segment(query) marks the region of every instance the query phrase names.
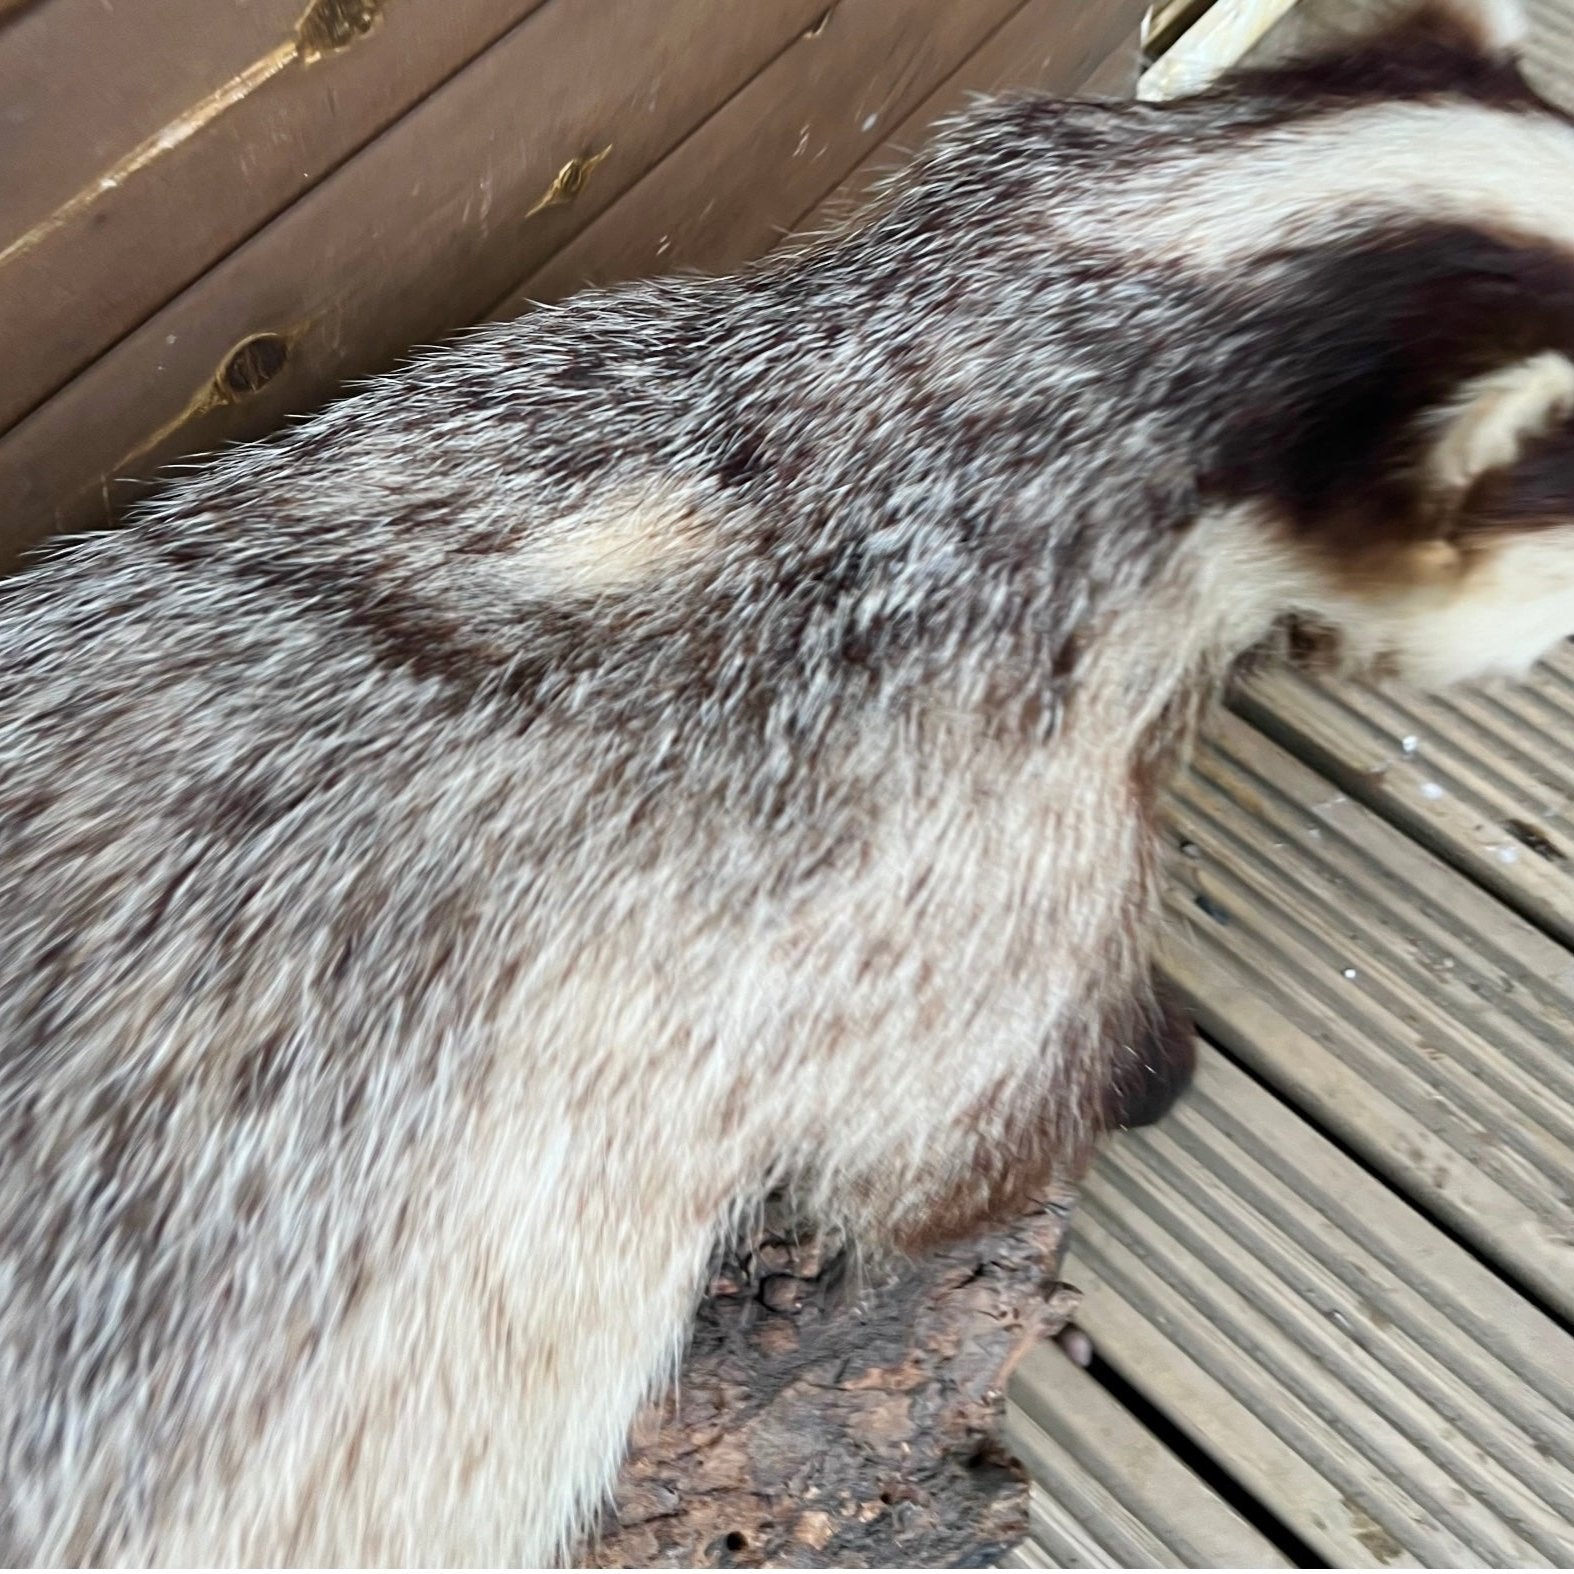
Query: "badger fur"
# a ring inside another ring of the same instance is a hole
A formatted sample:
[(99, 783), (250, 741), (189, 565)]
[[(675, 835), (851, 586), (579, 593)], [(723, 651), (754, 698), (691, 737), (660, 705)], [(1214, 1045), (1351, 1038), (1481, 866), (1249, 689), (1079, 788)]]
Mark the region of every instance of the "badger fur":
[(1151, 993), (1156, 792), (1232, 662), (1293, 618), (1332, 632), (1347, 663), (1430, 684), (1523, 667), (1574, 626), (1574, 123), (1531, 93), (1514, 61), (1511, 6), (1435, 0), (1331, 55), (1248, 73), (1168, 108), (1006, 99), (969, 111), (852, 225), (728, 278), (646, 282), (478, 330), (273, 438), (214, 458), (114, 532), (72, 545), (4, 589), (0, 616), (0, 1550), (17, 1564), (540, 1564), (567, 1556), (614, 1476), (631, 1416), (673, 1371), (709, 1253), (773, 1186), (877, 1250), (905, 1250), (981, 1228), (1080, 1168), (1104, 1131), (1158, 1114), (1186, 1077), (1187, 1036)]

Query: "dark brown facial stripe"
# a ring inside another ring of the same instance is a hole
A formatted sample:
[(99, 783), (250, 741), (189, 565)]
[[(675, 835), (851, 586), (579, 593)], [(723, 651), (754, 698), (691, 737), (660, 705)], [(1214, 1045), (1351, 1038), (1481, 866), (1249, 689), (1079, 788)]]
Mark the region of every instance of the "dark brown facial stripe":
[(1538, 97), (1516, 62), (1485, 49), (1452, 7), (1425, 5), (1412, 9), (1389, 26), (1345, 46), (1266, 66), (1238, 71), (1219, 84), (1209, 95), (1222, 98), (1239, 95), (1282, 104), (1289, 115), (1300, 116), (1367, 103), (1448, 97), (1504, 108), (1561, 112)]
[(1270, 499), (1303, 529), (1325, 531), (1343, 521), (1368, 532), (1380, 518), (1385, 528), (1407, 534), (1416, 523), (1403, 517), (1413, 500), (1417, 417), (1451, 399), (1464, 382), (1551, 348), (1574, 353), (1574, 256), (1540, 244), (1464, 226), (1422, 225), (1380, 233), (1356, 245), (1319, 247), (1285, 255), (1277, 282), (1240, 316), (1234, 334), (1235, 385), (1252, 393), (1232, 400), (1216, 438), (1208, 488), (1225, 499)]

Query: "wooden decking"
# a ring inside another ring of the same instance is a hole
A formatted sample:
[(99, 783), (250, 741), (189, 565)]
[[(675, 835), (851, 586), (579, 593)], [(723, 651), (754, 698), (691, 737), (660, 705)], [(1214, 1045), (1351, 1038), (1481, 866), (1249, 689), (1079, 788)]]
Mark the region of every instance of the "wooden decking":
[[(1053, 1427), (1076, 1430), (1091, 1380), (1052, 1351), (1022, 1369), (1014, 1396), (1013, 1433), (1040, 1483), (1026, 1561), (1052, 1566), (1126, 1566), (1139, 1547), (1192, 1567), (1233, 1512), (1239, 1562), (1264, 1532), (1291, 1560), (1347, 1567), (1567, 1567), (1574, 1559), (1574, 1306), (1574, 882), (1573, 649), (1562, 649), (1528, 683), (1424, 702), (1277, 673), (1253, 686), (1215, 729), (1173, 797), (1170, 972), (1190, 999), (1207, 1042), (1195, 1094), (1161, 1127), (1119, 1142), (1084, 1191), (1068, 1266), (1107, 1383), (1099, 1441), (1041, 1463)], [(1148, 1509), (1156, 1449), (1182, 1486)]]

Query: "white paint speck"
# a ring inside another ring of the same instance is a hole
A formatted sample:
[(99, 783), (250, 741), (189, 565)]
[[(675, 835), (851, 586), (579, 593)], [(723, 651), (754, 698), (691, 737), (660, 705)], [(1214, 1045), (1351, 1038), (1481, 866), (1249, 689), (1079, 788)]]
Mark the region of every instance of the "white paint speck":
[(1412, 755), (1416, 753), (1419, 747), (1419, 739), (1414, 735), (1406, 735), (1401, 742), (1401, 748), (1406, 755)]
[(863, 120), (861, 127), (861, 131), (866, 133), (872, 130), (878, 122), (878, 113), (872, 113)]
[(1445, 796), (1445, 790), (1437, 783), (1428, 781), (1422, 783), (1419, 790), (1424, 798), (1435, 801), (1441, 799)]
[(1357, 978), (1358, 974), (1356, 969), (1352, 967), (1346, 967), (1342, 972), (1342, 976), (1348, 980), (1353, 980)]
[(1520, 850), (1515, 844), (1504, 844), (1496, 848), (1496, 856), (1501, 863), (1512, 864), (1516, 862), (1520, 855)]
[(1062, 1330), (1056, 1341), (1064, 1353), (1075, 1365), (1085, 1368), (1090, 1365), (1094, 1352), (1092, 1341), (1084, 1331), (1072, 1325)]

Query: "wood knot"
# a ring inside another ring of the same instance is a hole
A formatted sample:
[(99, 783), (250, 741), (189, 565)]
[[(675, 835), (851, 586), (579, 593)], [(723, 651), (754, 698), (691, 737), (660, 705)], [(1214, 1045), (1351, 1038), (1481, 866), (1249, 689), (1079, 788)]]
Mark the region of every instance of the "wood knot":
[(610, 144), (592, 156), (571, 158), (559, 171), (548, 190), (526, 213), (527, 218), (547, 209), (572, 202), (583, 190), (591, 174), (610, 153), (612, 149)]
[(290, 349), (285, 338), (277, 333), (266, 332), (253, 335), (244, 340), (231, 351), (219, 371), (216, 381), (220, 394), (227, 400), (243, 399), (259, 391), (274, 379), (287, 363)]
[(315, 0), (297, 27), (297, 52), (302, 59), (309, 61), (344, 48), (371, 31), (380, 16), (383, 0)]

